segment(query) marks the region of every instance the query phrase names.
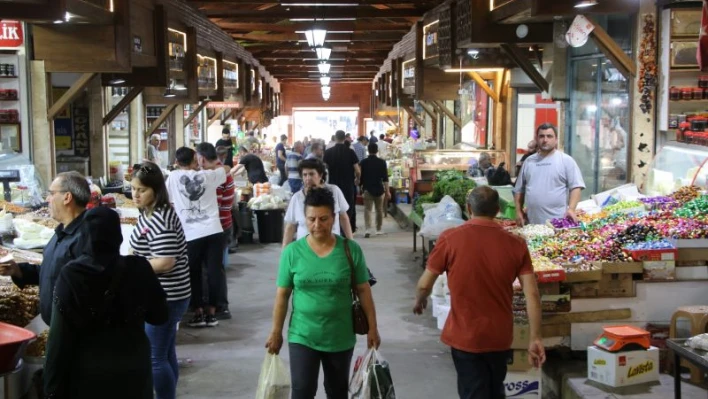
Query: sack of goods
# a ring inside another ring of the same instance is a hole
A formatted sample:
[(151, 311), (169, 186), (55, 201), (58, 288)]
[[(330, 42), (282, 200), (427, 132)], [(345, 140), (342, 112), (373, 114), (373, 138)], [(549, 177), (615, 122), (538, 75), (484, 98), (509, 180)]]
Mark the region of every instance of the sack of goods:
[(290, 399), (291, 382), (288, 368), (283, 361), (278, 355), (271, 354), (267, 354), (261, 368), (257, 390), (256, 399)]
[(354, 373), (350, 381), (349, 390), (352, 395), (351, 399), (395, 399), (396, 397), (389, 364), (381, 355), (377, 350), (372, 348), (363, 357), (359, 356), (355, 365)]

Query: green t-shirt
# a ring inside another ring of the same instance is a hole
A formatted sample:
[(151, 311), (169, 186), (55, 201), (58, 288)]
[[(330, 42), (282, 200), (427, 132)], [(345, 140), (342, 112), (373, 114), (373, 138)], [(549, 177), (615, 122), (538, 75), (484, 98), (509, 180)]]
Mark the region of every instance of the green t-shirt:
[[(350, 288), (351, 274), (345, 251), (342, 237), (338, 236), (335, 247), (329, 255), (321, 258), (310, 248), (305, 237), (294, 242), (287, 246), (281, 256), (277, 283), (278, 287), (293, 289), (292, 298), (292, 311), (287, 339), (291, 343), (297, 343), (322, 352), (340, 352), (353, 348), (357, 342), (353, 331)], [(350, 240), (349, 245), (355, 266), (355, 278), (357, 284), (365, 283), (370, 278), (361, 248), (356, 242)]]

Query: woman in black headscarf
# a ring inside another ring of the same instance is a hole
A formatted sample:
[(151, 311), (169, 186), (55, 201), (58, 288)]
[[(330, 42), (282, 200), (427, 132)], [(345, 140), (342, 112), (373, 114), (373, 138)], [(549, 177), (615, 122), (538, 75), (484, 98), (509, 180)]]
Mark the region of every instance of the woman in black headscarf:
[(160, 324), (167, 322), (168, 315), (166, 295), (146, 258), (131, 256), (123, 257), (119, 253), (122, 238), (118, 213), (108, 208), (98, 207), (86, 212), (82, 234), (86, 241), (79, 257), (62, 268), (55, 287), (53, 308), (44, 373), (45, 394), (47, 398), (68, 398), (75, 399), (92, 398), (141, 399), (153, 398), (152, 372), (149, 343), (143, 323)]

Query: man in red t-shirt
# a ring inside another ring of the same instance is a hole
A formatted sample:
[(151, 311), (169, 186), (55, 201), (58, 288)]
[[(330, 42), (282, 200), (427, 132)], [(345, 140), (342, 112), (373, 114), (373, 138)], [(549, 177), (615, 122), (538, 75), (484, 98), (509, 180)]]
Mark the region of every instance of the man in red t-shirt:
[[(224, 232), (223, 237), (223, 262), (224, 268), (228, 263), (228, 252), (231, 241), (233, 224), (232, 219), (232, 210), (235, 194), (235, 186), (233, 178), (231, 174), (227, 174), (225, 183), (216, 188), (217, 201), (219, 208), (219, 217), (222, 228)], [(215, 147), (209, 143), (200, 143), (196, 148), (197, 155), (199, 166), (203, 169), (211, 170), (224, 165), (219, 161)], [(227, 284), (225, 276), (225, 270), (222, 270), (221, 276), (219, 276), (221, 286), (222, 284), (224, 296), (218, 299), (215, 317), (220, 320), (232, 318), (228, 309)]]
[(488, 186), (474, 188), (468, 196), (467, 203), (468, 213), (473, 217), (462, 226), (442, 232), (429, 258), (427, 267), (419, 281), (414, 314), (421, 314), (427, 305), (427, 299), (438, 276), (446, 271), (450, 290), (451, 308), (440, 340), (451, 347), (452, 356), (458, 375), (458, 392), (461, 399), (505, 398), (504, 384), (513, 336), (513, 316), (512, 309), (513, 283), (518, 277), (521, 282), (526, 299), (531, 338), (528, 350), (529, 362), (539, 368), (545, 360), (545, 353), (541, 338), (541, 310), (540, 297), (527, 245), (523, 239), (504, 230), (494, 219), (499, 210), (499, 197), (497, 192)]

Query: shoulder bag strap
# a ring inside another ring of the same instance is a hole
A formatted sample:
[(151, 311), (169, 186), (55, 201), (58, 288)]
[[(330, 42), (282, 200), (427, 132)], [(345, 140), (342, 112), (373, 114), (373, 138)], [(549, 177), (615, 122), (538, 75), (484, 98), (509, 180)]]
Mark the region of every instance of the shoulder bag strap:
[(355, 274), (354, 267), (354, 263), (349, 244), (348, 238), (344, 238), (343, 243), (350, 270), (350, 276), (352, 296), (355, 300), (357, 296)]

